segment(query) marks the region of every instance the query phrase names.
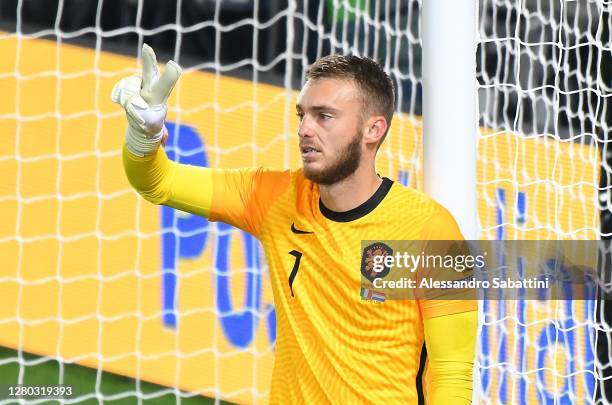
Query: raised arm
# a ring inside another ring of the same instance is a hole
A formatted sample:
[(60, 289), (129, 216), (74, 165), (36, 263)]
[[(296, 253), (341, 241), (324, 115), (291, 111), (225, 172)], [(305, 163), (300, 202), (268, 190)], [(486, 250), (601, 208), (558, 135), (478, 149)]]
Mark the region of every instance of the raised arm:
[(194, 214), (209, 218), (211, 211), (213, 192), (212, 170), (208, 168), (175, 163), (168, 159), (163, 148), (159, 148), (154, 154), (142, 157), (134, 155), (125, 145), (123, 151), (123, 165), (129, 182), (142, 197), (155, 204), (162, 204)]
[(163, 73), (159, 74), (155, 54), (149, 46), (144, 45), (142, 50), (143, 60), (143, 76), (130, 76), (119, 81), (113, 90), (112, 99), (126, 110), (128, 125), (123, 153), (123, 163), (128, 180), (140, 195), (154, 204), (163, 204), (191, 213), (204, 216), (214, 221), (223, 221), (258, 236), (267, 209), (289, 187), (290, 171), (274, 171), (258, 168), (223, 170), (186, 165), (170, 161), (160, 146), (167, 131), (164, 124), (167, 111), (166, 102), (181, 73), (181, 69), (172, 61), (167, 63)]
[(167, 112), (167, 100), (181, 73), (180, 67), (172, 60), (166, 64), (163, 74), (159, 73), (155, 54), (152, 48), (145, 44), (142, 49), (143, 70), (141, 75), (130, 76), (119, 81), (113, 89), (112, 100), (125, 108), (128, 124), (123, 152), (123, 160), (125, 172), (130, 183), (144, 198), (153, 203), (167, 205), (191, 213), (209, 217), (212, 201), (212, 174), (210, 169), (174, 163), (168, 159), (164, 151), (160, 146), (167, 132), (164, 124)]

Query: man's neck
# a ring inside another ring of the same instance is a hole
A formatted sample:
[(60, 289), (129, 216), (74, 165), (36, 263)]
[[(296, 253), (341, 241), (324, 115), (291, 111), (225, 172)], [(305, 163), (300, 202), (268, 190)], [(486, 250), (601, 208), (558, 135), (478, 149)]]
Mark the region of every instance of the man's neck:
[(359, 168), (354, 173), (345, 179), (339, 182), (329, 186), (323, 185), (319, 185), (320, 193), (320, 199), (324, 206), (330, 210), (338, 212), (348, 211), (359, 206), (368, 200), (376, 191), (382, 183), (382, 179), (370, 168), (363, 170), (366, 168)]

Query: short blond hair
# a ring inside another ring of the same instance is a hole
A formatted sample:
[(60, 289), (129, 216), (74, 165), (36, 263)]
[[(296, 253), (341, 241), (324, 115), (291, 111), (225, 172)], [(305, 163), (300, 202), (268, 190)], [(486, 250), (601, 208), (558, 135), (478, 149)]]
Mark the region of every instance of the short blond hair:
[(390, 127), (395, 109), (395, 91), (393, 82), (380, 65), (375, 60), (365, 57), (332, 54), (321, 58), (311, 65), (306, 74), (306, 80), (315, 80), (327, 78), (332, 79), (344, 79), (353, 81), (361, 94), (364, 110), (362, 118), (366, 119), (373, 115), (383, 115), (387, 122), (387, 129), (381, 141), (385, 138)]

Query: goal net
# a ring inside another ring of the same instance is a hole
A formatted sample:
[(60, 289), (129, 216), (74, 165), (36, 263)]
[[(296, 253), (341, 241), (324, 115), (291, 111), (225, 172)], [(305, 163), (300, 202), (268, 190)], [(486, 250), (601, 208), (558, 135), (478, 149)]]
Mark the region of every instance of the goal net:
[[(211, 167), (265, 166), (299, 168), (294, 103), (306, 69), (316, 58), (331, 52), (367, 55), (380, 61), (397, 85), (397, 115), (377, 161), (378, 172), (411, 187), (422, 188), (422, 140), (421, 1), (371, 0), (186, 0), (171, 2), (91, 0), (42, 2), (6, 0), (0, 4), (0, 125), (3, 135), (0, 144), (0, 250), (0, 373), (15, 384), (74, 385), (74, 395), (65, 402), (167, 399), (185, 401), (205, 396), (243, 404), (267, 400), (276, 336), (275, 312), (263, 253), (255, 238), (230, 226), (147, 203), (135, 194), (125, 179), (120, 156), (125, 124), (123, 111), (109, 101), (112, 87), (120, 78), (139, 71), (138, 54), (144, 41), (156, 48), (160, 62), (172, 58), (185, 70), (169, 102), (169, 157), (180, 162)], [(612, 82), (611, 3), (605, 0), (481, 0), (478, 5), (477, 88), (479, 106), (478, 169), (479, 238), (484, 239), (603, 239), (612, 236), (610, 101)], [(594, 301), (483, 302), (474, 387), (479, 403), (611, 403), (612, 309)], [(108, 384), (115, 373), (132, 379), (125, 386)], [(91, 384), (73, 373), (90, 375)], [(41, 383), (40, 369), (49, 364)]]

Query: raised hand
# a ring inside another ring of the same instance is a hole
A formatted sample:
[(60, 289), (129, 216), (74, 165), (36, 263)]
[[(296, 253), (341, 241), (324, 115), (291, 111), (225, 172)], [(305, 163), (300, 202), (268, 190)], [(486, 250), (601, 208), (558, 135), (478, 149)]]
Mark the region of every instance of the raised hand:
[(160, 76), (154, 51), (150, 46), (144, 44), (142, 50), (143, 67), (142, 74), (123, 78), (114, 86), (111, 97), (113, 102), (120, 104), (126, 111), (128, 122), (128, 128), (126, 132), (126, 144), (131, 153), (141, 157), (154, 153), (159, 146), (166, 131), (164, 124), (167, 111), (167, 100), (181, 73), (181, 68), (173, 61), (169, 61), (166, 65), (164, 71)]

